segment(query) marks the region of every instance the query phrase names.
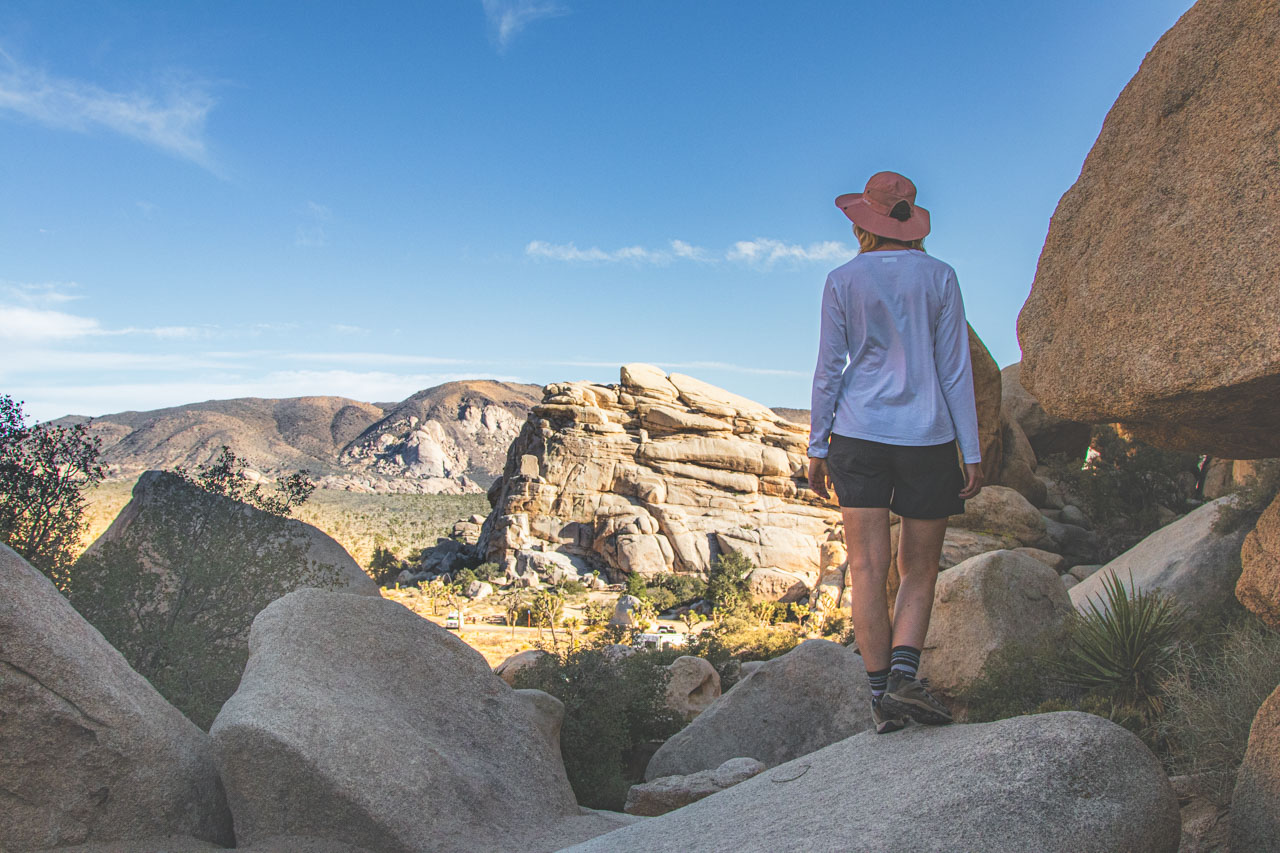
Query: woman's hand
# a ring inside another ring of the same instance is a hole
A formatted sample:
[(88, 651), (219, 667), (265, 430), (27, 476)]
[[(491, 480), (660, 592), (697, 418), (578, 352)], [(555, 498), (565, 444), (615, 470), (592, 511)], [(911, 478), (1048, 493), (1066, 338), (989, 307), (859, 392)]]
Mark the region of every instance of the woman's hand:
[(809, 487), (822, 498), (829, 499), (830, 495), (826, 462), (825, 458), (809, 457), (808, 479)]
[(962, 499), (969, 499), (975, 497), (981, 490), (983, 486), (983, 476), (980, 463), (965, 463), (965, 485), (958, 495)]

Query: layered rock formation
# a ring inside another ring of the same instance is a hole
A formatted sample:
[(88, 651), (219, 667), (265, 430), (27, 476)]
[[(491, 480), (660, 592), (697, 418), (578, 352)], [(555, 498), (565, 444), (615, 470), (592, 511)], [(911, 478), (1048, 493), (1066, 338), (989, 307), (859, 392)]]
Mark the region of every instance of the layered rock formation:
[(915, 726), (886, 737), (867, 731), (788, 762), (692, 804), (590, 840), (561, 853), (613, 853), (619, 851), (726, 853), (794, 850), (819, 851), (960, 850), (990, 853), (1176, 853), (1180, 835), (1178, 802), (1158, 760), (1134, 734), (1100, 717), (1075, 711), (1017, 717), (992, 723), (938, 727)]
[(550, 384), (511, 448), (504, 476), (489, 493), (495, 510), (486, 521), (480, 543), (489, 561), (515, 561), (522, 552), (549, 550), (572, 556), (581, 566), (599, 567), (616, 580), (630, 573), (706, 572), (716, 554), (741, 551), (760, 567), (784, 572), (811, 586), (822, 567), (818, 546), (839, 524), (838, 510), (807, 490), (807, 428), (784, 420), (764, 406), (679, 373), (668, 375), (646, 364), (624, 365), (619, 386), (603, 386), (582, 382)]
[(231, 844), (231, 818), (213, 760), (210, 739), (159, 695), (92, 626), (83, 620), (51, 582), (6, 546), (0, 546), (0, 695), (0, 850), (26, 851), (83, 843), (166, 836), (191, 836), (222, 844)]
[(1240, 459), (1280, 456), (1280, 258), (1274, 224), (1280, 213), (1280, 194), (1275, 193), (1276, 135), (1280, 130), (1280, 87), (1275, 86), (1280, 19), (1271, 0), (1200, 0), (1157, 43), (1112, 108), (1074, 186), (1063, 196), (1053, 217), (1032, 289), (1017, 323), (1023, 358), (1021, 381), (1052, 415), (1093, 423), (1123, 422), (1140, 439), (1168, 447)]

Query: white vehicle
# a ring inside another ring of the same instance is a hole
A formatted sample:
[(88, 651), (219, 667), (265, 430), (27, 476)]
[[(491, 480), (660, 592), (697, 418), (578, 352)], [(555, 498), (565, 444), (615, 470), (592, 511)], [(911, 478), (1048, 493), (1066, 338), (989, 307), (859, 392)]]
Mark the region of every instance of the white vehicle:
[(448, 612), (445, 619), (444, 628), (452, 630), (460, 630), (462, 626), (462, 617), (459, 611), (454, 610)]
[(637, 634), (632, 644), (634, 648), (643, 649), (660, 649), (671, 648), (686, 645), (686, 635), (672, 630), (665, 631), (660, 629), (655, 632), (646, 632)]

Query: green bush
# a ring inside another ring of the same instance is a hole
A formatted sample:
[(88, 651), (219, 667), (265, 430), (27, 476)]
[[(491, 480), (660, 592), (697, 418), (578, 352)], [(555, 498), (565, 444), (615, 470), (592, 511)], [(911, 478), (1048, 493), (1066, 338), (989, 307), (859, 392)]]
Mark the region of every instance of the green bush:
[(665, 691), (669, 674), (660, 662), (663, 658), (644, 652), (612, 661), (601, 648), (583, 647), (556, 655), (548, 655), (516, 675), (515, 687), (540, 689), (558, 698), (566, 707), (560, 736), (561, 750), (568, 777), (579, 803), (587, 807), (622, 811), (628, 787), (640, 779), (628, 779), (625, 773), (625, 756), (645, 741), (665, 739), (680, 729), (684, 722), (666, 706)]
[(557, 591), (563, 596), (578, 596), (585, 595), (587, 591), (586, 585), (582, 582), (575, 579), (565, 579), (556, 586)]
[(1121, 553), (1161, 526), (1160, 506), (1181, 514), (1194, 508), (1195, 488), (1199, 473), (1199, 457), (1194, 454), (1166, 451), (1124, 436), (1112, 425), (1094, 426), (1089, 458), (1069, 460), (1060, 457), (1046, 461), (1053, 478), (1063, 485), (1093, 522), (1102, 544), (1100, 559), (1104, 562)]
[(647, 589), (645, 580), (643, 575), (634, 572), (627, 575), (626, 582), (626, 594), (639, 598), (644, 598), (647, 594)]
[(464, 589), (472, 582), (478, 579), (476, 574), (471, 568), (462, 568), (455, 573), (453, 577), (453, 582), (460, 585)]
[(1088, 600), (1089, 610), (1082, 615), (1072, 614), (1073, 622), (1057, 672), (1063, 681), (1078, 688), (1105, 697), (1116, 711), (1146, 720), (1153, 718), (1161, 710), (1159, 683), (1166, 665), (1173, 655), (1175, 642), (1182, 625), (1182, 611), (1171, 599), (1159, 593), (1135, 590), (1131, 577), (1127, 591), (1122, 580), (1113, 574), (1103, 578), (1102, 600)]
[(1160, 739), (1166, 768), (1171, 775), (1196, 774), (1201, 780), (1202, 793), (1224, 803), (1230, 798), (1234, 778), (1246, 748), (1251, 725), (1258, 708), (1280, 682), (1280, 633), (1271, 629), (1247, 611), (1240, 611), (1232, 622), (1218, 632), (1201, 636), (1198, 642), (1181, 647), (1173, 657), (1162, 685), (1165, 710), (1154, 727)]
[(474, 570), (474, 574), (477, 579), (483, 581), (488, 582), (492, 581), (495, 577), (501, 574), (500, 567), (498, 564), (491, 562), (485, 562), (478, 565)]
[(747, 557), (737, 551), (726, 555), (719, 555), (711, 562), (705, 596), (713, 608), (730, 611), (751, 603), (751, 597), (747, 577), (755, 567)]
[(374, 552), (367, 569), (367, 573), (380, 585), (384, 586), (393, 582), (401, 570), (401, 561), (388, 549), (381, 546), (376, 546)]

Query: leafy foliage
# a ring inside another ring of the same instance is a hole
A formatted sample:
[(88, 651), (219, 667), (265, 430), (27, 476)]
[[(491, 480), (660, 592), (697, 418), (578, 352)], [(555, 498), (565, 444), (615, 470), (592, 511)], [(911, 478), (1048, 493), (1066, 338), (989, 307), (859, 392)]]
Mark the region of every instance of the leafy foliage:
[(222, 495), (275, 515), (285, 517), (291, 515), (294, 509), (306, 502), (316, 487), (305, 470), (277, 478), (275, 494), (263, 491), (261, 483), (253, 480), (245, 474), (249, 466), (247, 460), (238, 456), (223, 444), (219, 457), (213, 463), (198, 465), (193, 473), (180, 466), (174, 470), (177, 475), (210, 493)]
[(666, 739), (684, 725), (678, 715), (666, 707), (665, 690), (669, 674), (661, 664), (662, 658), (645, 652), (613, 660), (600, 648), (582, 647), (559, 654), (544, 656), (533, 666), (516, 673), (515, 687), (540, 689), (560, 699), (566, 707), (560, 742), (567, 774), (579, 803), (585, 806), (621, 811), (629, 785), (640, 779), (627, 779), (625, 761), (627, 753), (645, 741)]
[(273, 600), (301, 586), (333, 587), (341, 583), (337, 568), (309, 561), (305, 536), (292, 522), (248, 511), (244, 504), (221, 497), (204, 500), (158, 500), (147, 508), (146, 533), (100, 545), (80, 558), (71, 570), (66, 592), (71, 602), (162, 695), (200, 726), (207, 728), (224, 701), (235, 690), (247, 656), (247, 633), (255, 615)]
[(1070, 633), (1066, 655), (1057, 669), (1064, 682), (1106, 697), (1118, 711), (1135, 713), (1144, 718), (1152, 717), (1161, 710), (1159, 685), (1165, 666), (1171, 658), (1182, 620), (1181, 611), (1172, 600), (1158, 593), (1135, 590), (1131, 577), (1128, 591), (1120, 578), (1110, 575), (1103, 579), (1103, 602), (1089, 600), (1089, 612), (1072, 617), (1078, 621)]
[(719, 555), (711, 562), (706, 591), (706, 597), (713, 608), (730, 611), (749, 604), (751, 600), (747, 577), (755, 567), (748, 557), (738, 552), (723, 555)]
[(387, 585), (394, 581), (402, 567), (401, 561), (388, 548), (377, 546), (368, 565), (368, 574), (380, 585)]
[(1126, 437), (1112, 425), (1094, 426), (1089, 456), (1084, 460), (1053, 459), (1048, 463), (1054, 479), (1061, 483), (1081, 504), (1080, 508), (1094, 521), (1096, 532), (1102, 537), (1104, 552), (1100, 557), (1105, 561), (1124, 551), (1161, 526), (1161, 506), (1178, 514), (1192, 509), (1200, 462), (1197, 455), (1163, 450)]
[(65, 590), (77, 546), (85, 527), (85, 490), (104, 478), (104, 469), (97, 462), (100, 451), (100, 440), (90, 434), (87, 422), (68, 426), (26, 425), (20, 402), (5, 394), (0, 399), (0, 539)]

